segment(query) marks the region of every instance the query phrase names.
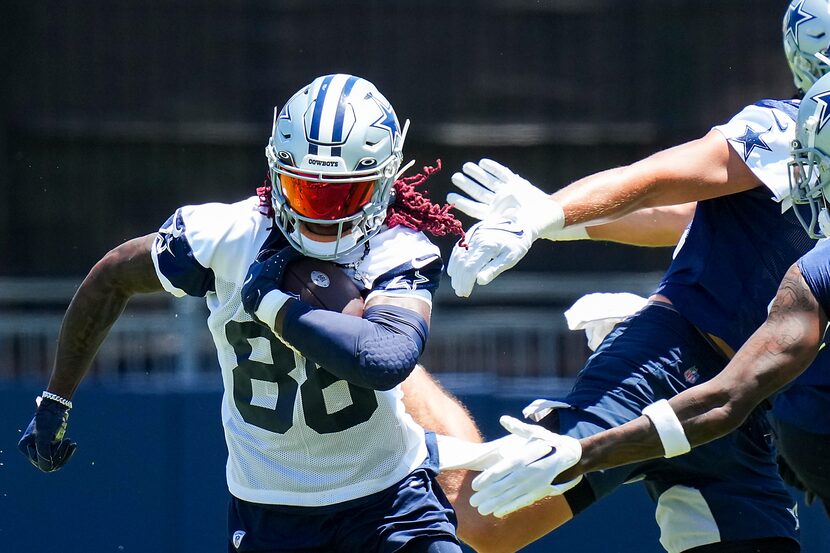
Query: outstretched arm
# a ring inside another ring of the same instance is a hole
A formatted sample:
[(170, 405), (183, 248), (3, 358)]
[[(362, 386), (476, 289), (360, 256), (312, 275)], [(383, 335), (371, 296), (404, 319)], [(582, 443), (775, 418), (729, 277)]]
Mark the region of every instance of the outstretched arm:
[[(686, 204), (748, 190), (762, 183), (719, 131), (713, 129), (704, 137), (660, 152), (628, 166), (607, 170), (581, 179), (549, 195), (506, 168), (490, 160), (464, 164), (463, 173), (455, 173), (451, 181), (469, 196), (452, 193), (446, 198), (459, 209), (481, 221), (469, 229), (464, 240), (453, 249), (448, 268), (457, 296), (469, 296), (475, 284), (485, 285), (520, 261), (538, 237), (556, 241), (591, 238), (646, 245), (661, 245), (672, 240), (680, 225), (677, 219), (667, 230), (665, 216), (673, 213), (655, 211), (660, 217), (640, 217), (636, 212)], [(585, 227), (615, 222), (629, 214), (639, 223), (636, 227), (622, 223), (586, 232)]]
[[(709, 381), (691, 388), (668, 401), (677, 416), (691, 447), (711, 441), (736, 429), (759, 403), (781, 388), (804, 370), (817, 354), (827, 323), (826, 316), (797, 266), (793, 265), (786, 275), (779, 289), (766, 322), (753, 334), (721, 373)], [(664, 448), (656, 429), (648, 417), (642, 416), (629, 423), (582, 440), (583, 457), (574, 468), (562, 474), (557, 480), (567, 480), (579, 474), (663, 456)]]
[(675, 246), (693, 218), (697, 203), (693, 202), (673, 206), (665, 206), (638, 210), (616, 220), (586, 228), (587, 238), (597, 241), (608, 241), (637, 246), (654, 247)]
[(470, 501), (482, 512), (503, 516), (530, 505), (544, 497), (560, 495), (576, 483), (583, 474), (665, 456), (671, 457), (727, 434), (742, 424), (759, 403), (794, 378), (806, 368), (818, 352), (827, 323), (826, 315), (795, 264), (783, 280), (766, 321), (749, 339), (721, 373), (709, 381), (686, 390), (668, 401), (661, 400), (643, 409), (645, 415), (623, 425), (580, 440), (552, 433), (539, 426), (504, 417), (501, 424), (513, 434), (527, 439), (525, 450), (531, 452), (532, 446), (547, 445), (540, 454), (530, 452), (526, 458), (506, 459), (489, 468), (473, 481), (474, 494)]
[(136, 293), (158, 291), (162, 289), (154, 269), (150, 253), (155, 235), (149, 235), (125, 243), (110, 252), (94, 266), (76, 292), (65, 315), (60, 331), (55, 362), (47, 389), (38, 400), (35, 415), (18, 444), (20, 450), (34, 466), (45, 472), (57, 471), (70, 460), (77, 446), (73, 441), (65, 437), (72, 397), (78, 385), (86, 373), (100, 345), (123, 310), (129, 298)]
[(612, 220), (639, 209), (688, 203), (736, 193), (754, 188), (762, 184), (720, 131), (713, 130), (702, 138), (659, 152), (628, 166), (603, 171), (579, 180), (552, 194), (551, 198), (562, 206), (566, 226), (591, 222)]
[(154, 268), (150, 252), (156, 233), (128, 241), (110, 251), (93, 267), (76, 292), (64, 317), (59, 336), (55, 362), (47, 390), (67, 399), (71, 398), (88, 369), (99, 347), (124, 309), (130, 297), (136, 294), (162, 291), (162, 287)]

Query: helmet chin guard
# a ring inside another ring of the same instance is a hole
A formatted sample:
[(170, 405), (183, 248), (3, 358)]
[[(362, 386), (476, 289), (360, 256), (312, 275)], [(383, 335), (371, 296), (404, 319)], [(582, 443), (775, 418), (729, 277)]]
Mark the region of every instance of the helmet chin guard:
[(830, 214), (828, 214), (828, 195), (830, 195), (830, 75), (825, 75), (818, 80), (806, 93), (800, 105), (796, 129), (796, 137), (792, 145), (791, 158), (788, 167), (791, 200), (795, 205), (809, 205), (809, 220), (796, 208), (796, 215), (804, 228), (811, 238), (818, 239), (830, 236)]
[[(272, 183), (272, 201), (276, 223), (291, 245), (308, 256), (329, 260), (335, 260), (361, 246), (380, 230), (392, 199), (393, 185), (401, 165), (403, 145), (409, 122), (401, 129), (392, 107), (371, 82), (351, 75), (338, 74), (319, 77), (296, 93), (280, 110), (275, 109), (272, 133), (266, 151)], [(315, 241), (302, 233), (302, 223), (331, 227), (332, 242)]]

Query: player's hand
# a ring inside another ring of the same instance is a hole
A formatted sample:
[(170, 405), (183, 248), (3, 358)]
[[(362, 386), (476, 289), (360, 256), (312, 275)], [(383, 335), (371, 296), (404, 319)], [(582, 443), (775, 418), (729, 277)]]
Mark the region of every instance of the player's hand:
[[(274, 253), (268, 252), (261, 252), (256, 261), (250, 266), (243, 285), (241, 293), (243, 307), (248, 314), (257, 319), (255, 314), (265, 296), (273, 290), (279, 290), (285, 269), (290, 262), (302, 256), (300, 252), (291, 246), (287, 246)], [(272, 325), (274, 321), (269, 321)]]
[(74, 441), (64, 437), (67, 425), (69, 413), (69, 408), (53, 400), (44, 398), (40, 401), (33, 419), (28, 426), (18, 444), (19, 449), (35, 467), (44, 472), (54, 472), (66, 464), (75, 452), (77, 445)]
[(490, 159), (481, 159), (478, 164), (467, 161), (462, 167), (462, 172), (457, 172), (451, 176), (451, 182), (470, 197), (454, 193), (448, 194), (447, 201), (466, 214), (477, 219), (482, 220), (494, 217), (511, 216), (514, 211), (524, 208), (534, 209), (540, 204), (547, 204), (550, 200), (548, 194), (537, 188), (527, 180), (514, 173), (508, 168)]
[(582, 475), (563, 484), (552, 484), (557, 476), (577, 463), (581, 459), (582, 451), (579, 440), (551, 432), (536, 424), (528, 424), (511, 417), (501, 417), (500, 424), (512, 434), (527, 439), (526, 445), (518, 450), (515, 456), (506, 458), (486, 470), (472, 481), (472, 487), (475, 492), (470, 499), (470, 504), (483, 515), (492, 514), (500, 518), (549, 496), (560, 495), (578, 484), (582, 480)]
[(469, 296), (475, 284), (484, 285), (488, 284), (500, 274), (516, 265), (529, 252), (533, 239), (532, 234), (518, 222), (505, 218), (486, 220), (475, 224), (466, 233), (464, 239), (454, 246), (447, 269), (455, 293), (461, 297)]

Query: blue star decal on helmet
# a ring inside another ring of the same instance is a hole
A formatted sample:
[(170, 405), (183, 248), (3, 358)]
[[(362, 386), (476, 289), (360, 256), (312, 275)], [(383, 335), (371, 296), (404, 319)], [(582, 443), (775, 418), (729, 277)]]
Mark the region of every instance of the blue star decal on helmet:
[(383, 129), (389, 132), (392, 139), (394, 139), (399, 130), (395, 115), (391, 107), (385, 104), (373, 96), (372, 99), (381, 109), (383, 113), (378, 120), (371, 124), (372, 127)]
[(798, 35), (798, 26), (805, 22), (816, 18), (816, 16), (803, 10), (803, 5), (806, 0), (800, 0), (799, 2), (791, 4), (787, 12), (785, 25), (786, 29), (786, 35), (791, 35), (797, 46), (799, 44)]
[(771, 128), (764, 131), (756, 131), (747, 125), (744, 134), (734, 138), (728, 139), (742, 144), (744, 149), (743, 156), (744, 161), (746, 161), (756, 147), (757, 148), (769, 151), (773, 150), (765, 143), (761, 136), (769, 132)]
[(816, 131), (820, 131), (830, 119), (830, 110), (828, 110), (828, 104), (830, 104), (830, 90), (810, 97), (817, 102), (816, 116), (820, 119)]

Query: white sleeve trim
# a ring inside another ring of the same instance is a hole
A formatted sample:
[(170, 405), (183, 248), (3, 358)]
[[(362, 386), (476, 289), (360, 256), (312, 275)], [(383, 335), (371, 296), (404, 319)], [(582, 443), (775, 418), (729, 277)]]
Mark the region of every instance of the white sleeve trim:
[(381, 289), (372, 292), (368, 295), (365, 301), (368, 303), (371, 299), (380, 296), (384, 296), (402, 298), (410, 298), (419, 300), (427, 304), (432, 309), (432, 294), (426, 290), (385, 290)]

